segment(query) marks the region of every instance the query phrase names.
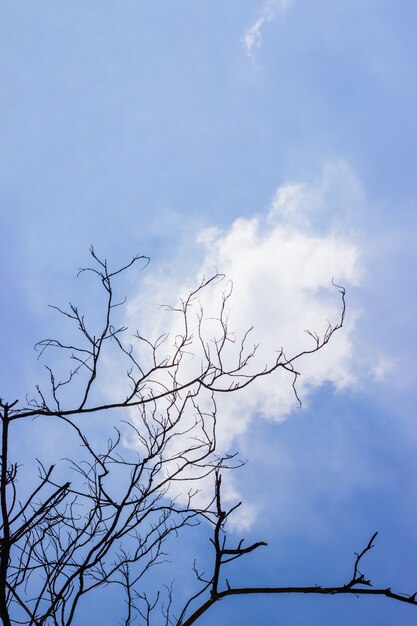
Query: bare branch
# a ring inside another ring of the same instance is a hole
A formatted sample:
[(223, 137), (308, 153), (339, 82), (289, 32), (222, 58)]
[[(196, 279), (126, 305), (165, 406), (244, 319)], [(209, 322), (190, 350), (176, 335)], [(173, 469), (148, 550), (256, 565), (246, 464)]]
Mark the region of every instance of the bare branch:
[[(323, 586), (319, 585), (307, 586), (263, 586), (259, 587), (247, 586), (233, 587), (226, 577), (226, 589), (219, 590), (220, 574), (224, 565), (253, 551), (259, 547), (268, 545), (264, 542), (257, 542), (243, 549), (241, 540), (236, 548), (226, 548), (227, 537), (224, 531), (224, 525), (227, 518), (238, 506), (232, 507), (228, 512), (222, 511), (221, 498), (221, 474), (216, 470), (215, 483), (215, 495), (216, 509), (214, 513), (216, 520), (214, 524), (213, 538), (211, 540), (215, 552), (212, 577), (205, 582), (205, 586), (187, 602), (175, 626), (191, 626), (218, 601), (231, 596), (250, 595), (314, 594), (327, 595), (355, 595), (380, 596), (417, 606), (416, 593), (409, 595), (392, 591), (391, 588), (372, 588), (372, 584), (359, 570), (358, 566), (365, 555), (372, 549), (374, 541), (378, 533), (374, 533), (367, 545), (360, 553), (355, 553), (356, 557), (352, 579), (346, 584), (337, 586)], [(199, 598), (209, 589), (211, 595), (187, 616), (187, 612), (194, 601)], [(224, 555), (232, 555), (231, 558), (224, 559)], [(366, 588), (356, 586), (363, 584)], [(224, 534), (220, 540), (220, 532)]]
[[(329, 322), (323, 334), (306, 331), (314, 346), (287, 357), (282, 347), (273, 361), (258, 369), (254, 364), (259, 345), (250, 345), (251, 327), (239, 338), (229, 327), (229, 305), (233, 284), (224, 282), (216, 314), (208, 316), (202, 304), (205, 293), (221, 284), (225, 277), (216, 270), (173, 307), (165, 307), (177, 318), (172, 337), (164, 331), (155, 340), (136, 331), (132, 336), (117, 316), (126, 299), (116, 295), (114, 285), (122, 273), (141, 262), (144, 270), (150, 259), (136, 254), (125, 266), (113, 268), (91, 248), (92, 265), (78, 272), (97, 281), (102, 295), (101, 316), (94, 321), (75, 304), (53, 308), (76, 332), (69, 340), (48, 337), (34, 346), (43, 360), (53, 350), (65, 358), (68, 369), (62, 374), (46, 363), (47, 384), (37, 385), (35, 397), (21, 405), (0, 399), (1, 444), (0, 483), (1, 536), (0, 541), (0, 618), (4, 626), (70, 626), (76, 624), (80, 600), (100, 588), (116, 585), (124, 591), (123, 625), (130, 626), (138, 620), (149, 626), (155, 617), (165, 626), (190, 626), (217, 601), (233, 595), (300, 593), (378, 595), (416, 605), (416, 594), (408, 596), (385, 589), (374, 589), (359, 568), (373, 545), (376, 533), (355, 559), (352, 580), (340, 586), (284, 587), (235, 587), (224, 574), (225, 567), (267, 545), (263, 540), (248, 544), (229, 540), (226, 531), (227, 520), (239, 510), (240, 502), (226, 510), (221, 500), (222, 469), (239, 467), (242, 463), (233, 452), (221, 454), (217, 449), (218, 393), (235, 393), (280, 370), (286, 371), (298, 402), (297, 384), (300, 358), (321, 351), (345, 322), (345, 289), (333, 283), (340, 293), (341, 310), (336, 323)], [(173, 585), (147, 596), (143, 584), (151, 569), (166, 562), (171, 550), (169, 542), (196, 525), (212, 528), (213, 564), (208, 574), (193, 566), (197, 586), (175, 618)], [(40, 426), (48, 433), (58, 425), (63, 452), (53, 464), (34, 459), (29, 485), (25, 484), (23, 467), (10, 458), (11, 442), (25, 426), (30, 430)], [(103, 400), (104, 362), (123, 364), (125, 387), (109, 400)], [(196, 496), (208, 477), (214, 475), (213, 500), (203, 503)], [(94, 414), (103, 418), (99, 430), (91, 419)]]

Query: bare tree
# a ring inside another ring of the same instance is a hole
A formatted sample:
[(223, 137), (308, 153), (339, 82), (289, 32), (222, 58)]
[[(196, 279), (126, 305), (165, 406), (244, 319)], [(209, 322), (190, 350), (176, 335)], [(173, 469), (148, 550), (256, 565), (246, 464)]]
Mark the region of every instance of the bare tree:
[[(253, 367), (257, 347), (249, 344), (250, 330), (239, 340), (228, 330), (229, 285), (224, 288), (215, 320), (208, 320), (200, 303), (201, 294), (224, 278), (218, 273), (205, 279), (172, 311), (177, 320), (174, 337), (164, 334), (154, 339), (136, 333), (129, 338), (128, 329), (115, 321), (123, 301), (115, 300), (114, 281), (131, 266), (148, 263), (147, 257), (135, 256), (128, 264), (113, 271), (91, 248), (93, 266), (82, 270), (97, 278), (105, 296), (101, 322), (94, 327), (75, 304), (66, 309), (54, 307), (77, 331), (78, 340), (46, 339), (36, 345), (41, 355), (55, 348), (71, 365), (64, 376), (58, 375), (59, 364), (47, 365), (48, 386), (36, 386), (36, 396), (23, 402), (1, 400), (1, 488), (0, 615), (3, 625), (66, 626), (75, 623), (81, 599), (100, 588), (118, 584), (125, 592), (123, 623), (159, 623), (190, 626), (219, 599), (234, 595), (271, 593), (374, 594), (417, 605), (415, 598), (383, 589), (374, 589), (359, 569), (362, 559), (371, 548), (376, 533), (356, 559), (352, 579), (342, 586), (234, 588), (228, 581), (222, 588), (224, 566), (267, 544), (260, 542), (244, 547), (242, 541), (235, 547), (228, 546), (225, 523), (238, 506), (223, 511), (221, 496), (221, 469), (240, 465), (234, 454), (219, 454), (216, 448), (217, 394), (234, 393), (281, 369), (288, 373), (297, 400), (297, 361), (303, 356), (320, 351), (343, 324), (345, 312), (344, 290), (338, 286), (342, 304), (339, 322), (328, 326), (322, 337), (310, 332), (315, 342), (311, 348), (289, 357), (281, 349), (273, 363), (260, 370)], [(197, 591), (174, 615), (172, 589), (167, 588), (164, 600), (160, 589), (151, 600), (142, 586), (147, 573), (165, 560), (168, 539), (203, 521), (213, 527), (213, 573), (206, 578), (195, 568)], [(26, 483), (24, 469), (10, 454), (23, 426), (33, 428), (34, 419), (48, 433), (57, 426), (70, 452), (53, 463), (37, 460), (37, 476)], [(109, 384), (109, 373), (124, 366), (126, 384), (122, 392), (119, 382), (110, 402), (102, 387)], [(197, 496), (200, 484), (213, 473), (215, 486), (213, 500), (203, 503)], [(194, 354), (193, 367), (189, 367), (190, 353)]]

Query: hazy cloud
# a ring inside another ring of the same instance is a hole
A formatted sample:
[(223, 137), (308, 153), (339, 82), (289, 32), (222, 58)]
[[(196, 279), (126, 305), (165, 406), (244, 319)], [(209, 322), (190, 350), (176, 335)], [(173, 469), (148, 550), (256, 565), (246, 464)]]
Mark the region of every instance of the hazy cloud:
[(261, 47), (262, 43), (262, 33), (265, 23), (272, 21), (278, 12), (284, 13), (288, 8), (292, 2), (292, 0), (269, 0), (263, 4), (260, 16), (246, 31), (242, 39), (243, 44), (249, 57), (253, 58), (257, 49)]

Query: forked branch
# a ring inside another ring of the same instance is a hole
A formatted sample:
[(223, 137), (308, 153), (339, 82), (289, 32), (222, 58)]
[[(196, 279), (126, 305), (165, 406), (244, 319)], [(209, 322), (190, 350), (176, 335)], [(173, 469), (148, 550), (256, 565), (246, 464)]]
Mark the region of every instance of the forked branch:
[[(374, 533), (366, 546), (360, 553), (356, 553), (356, 557), (351, 580), (344, 585), (328, 586), (316, 585), (308, 586), (242, 586), (234, 587), (230, 582), (230, 577), (225, 579), (225, 588), (219, 589), (219, 583), (224, 565), (253, 551), (259, 547), (267, 545), (264, 541), (257, 542), (245, 548), (242, 547), (243, 540), (234, 548), (227, 548), (227, 535), (224, 527), (227, 519), (230, 515), (239, 505), (233, 507), (227, 512), (222, 509), (221, 502), (221, 473), (216, 470), (215, 481), (215, 500), (216, 506), (213, 514), (215, 519), (214, 524), (213, 536), (210, 540), (214, 549), (213, 568), (211, 576), (199, 593), (195, 595), (193, 600), (200, 599), (203, 594), (208, 592), (210, 596), (189, 613), (191, 602), (187, 603), (174, 626), (191, 626), (217, 602), (230, 596), (252, 595), (312, 594), (329, 595), (381, 596), (404, 603), (417, 606), (417, 592), (410, 595), (394, 591), (390, 588), (373, 588), (371, 581), (360, 572), (359, 567), (363, 558), (373, 547), (373, 543), (378, 533)], [(231, 558), (224, 557), (232, 554)]]

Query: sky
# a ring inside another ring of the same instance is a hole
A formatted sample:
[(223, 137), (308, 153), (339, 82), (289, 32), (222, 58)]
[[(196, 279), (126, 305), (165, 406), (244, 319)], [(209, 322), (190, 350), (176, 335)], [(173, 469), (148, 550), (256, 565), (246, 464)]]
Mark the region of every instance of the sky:
[[(287, 377), (266, 378), (247, 392), (220, 399), (219, 450), (235, 449), (248, 464), (227, 476), (227, 499), (243, 499), (242, 511), (230, 532), (270, 544), (230, 572), (230, 580), (249, 585), (343, 584), (350, 577), (355, 553), (363, 548), (376, 530), (380, 533), (365, 568), (374, 583), (412, 594), (416, 589), (417, 525), (416, 337), (417, 131), (416, 116), (417, 4), (390, 0), (244, 0), (122, 1), (0, 0), (0, 273), (2, 290), (0, 311), (1, 397), (24, 399), (43, 373), (32, 347), (37, 340), (55, 334), (60, 324), (47, 305), (83, 297), (92, 314), (98, 306), (75, 278), (77, 270), (88, 263), (89, 244), (117, 266), (138, 253), (152, 258), (146, 272), (132, 273), (123, 284), (127, 296), (126, 323), (152, 333), (161, 328), (175, 333), (175, 326), (157, 305), (175, 302), (215, 267), (233, 281), (230, 322), (238, 337), (253, 324), (253, 341), (260, 342), (259, 363), (269, 362), (282, 346), (288, 355), (312, 344), (305, 329), (324, 333), (328, 320), (337, 323), (341, 300), (332, 280), (346, 288), (346, 323), (325, 351), (302, 362), (299, 386), (303, 407), (298, 408)], [(417, 625), (417, 609), (379, 598), (282, 597), (226, 599), (200, 620), (201, 626), (300, 625)], [(191, 567), (193, 557), (209, 559), (209, 543), (204, 528), (181, 547), (181, 559)], [(79, 624), (113, 626), (98, 604), (84, 606)], [(207, 309), (216, 304), (215, 295), (206, 302)]]

